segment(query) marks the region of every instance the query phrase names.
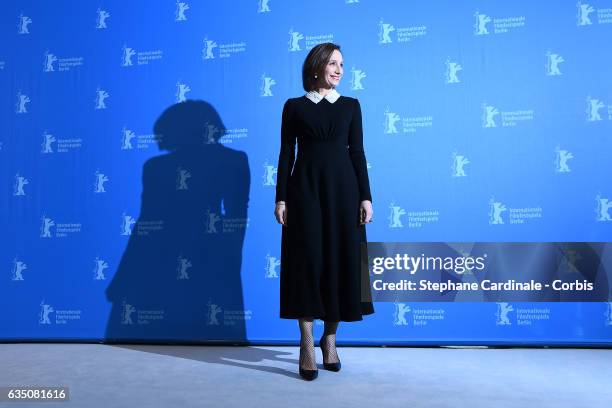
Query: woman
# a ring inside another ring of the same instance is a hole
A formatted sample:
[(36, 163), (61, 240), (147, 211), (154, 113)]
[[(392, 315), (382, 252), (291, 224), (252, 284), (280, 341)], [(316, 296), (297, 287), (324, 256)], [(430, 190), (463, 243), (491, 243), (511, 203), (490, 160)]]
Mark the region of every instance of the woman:
[[(280, 293), (280, 318), (298, 319), (301, 334), (299, 372), (305, 380), (314, 380), (318, 374), (315, 357), (313, 334), (313, 318), (324, 319), (324, 332), (319, 342), (323, 355), (324, 369), (339, 371), (341, 365), (336, 349), (336, 332), (339, 322), (363, 320), (361, 316), (374, 313), (371, 297), (362, 298), (362, 284), (369, 295), (370, 288), (369, 275), (360, 276), (361, 243), (366, 243), (365, 224), (371, 222), (373, 213), (363, 142), (361, 108), (357, 99), (340, 95), (336, 89), (343, 75), (343, 61), (339, 46), (331, 42), (316, 45), (308, 54), (302, 68), (302, 78), (306, 96), (288, 99), (283, 106), (281, 132), (281, 147), (278, 162), (275, 217), (282, 226)], [(296, 137), (298, 144), (298, 154), (295, 160)]]

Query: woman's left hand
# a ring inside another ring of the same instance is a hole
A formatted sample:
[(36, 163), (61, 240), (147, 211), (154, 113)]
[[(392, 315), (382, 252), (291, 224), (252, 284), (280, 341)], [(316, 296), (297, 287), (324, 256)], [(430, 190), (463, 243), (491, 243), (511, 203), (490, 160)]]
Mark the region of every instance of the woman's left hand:
[(373, 214), (373, 210), (371, 201), (367, 200), (363, 200), (365, 201), (361, 201), (360, 208), (360, 225), (365, 225), (366, 223), (370, 223), (372, 220)]

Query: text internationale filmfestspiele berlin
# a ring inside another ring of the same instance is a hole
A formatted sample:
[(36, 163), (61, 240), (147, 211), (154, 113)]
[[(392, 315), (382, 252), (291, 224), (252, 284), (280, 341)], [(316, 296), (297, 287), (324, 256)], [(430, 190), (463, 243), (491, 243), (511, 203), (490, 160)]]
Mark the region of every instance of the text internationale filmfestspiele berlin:
[[(459, 276), (466, 274), (478, 275), (478, 272), (483, 272), (487, 266), (487, 254), (475, 257), (471, 256), (442, 257), (438, 256), (426, 256), (422, 254), (417, 257), (399, 253), (392, 257), (376, 257), (370, 258), (371, 270), (375, 277), (372, 281), (372, 288), (377, 291), (436, 291), (441, 293), (448, 291), (537, 291), (550, 288), (556, 291), (590, 291), (594, 290), (593, 283), (586, 280), (577, 280), (570, 282), (556, 279), (551, 282), (542, 282), (532, 279), (525, 281), (510, 279), (502, 281), (496, 281), (489, 279), (482, 279), (478, 282), (465, 282), (448, 279), (443, 282), (438, 276), (435, 280), (425, 274), (429, 272), (452, 272)], [(411, 275), (409, 279), (396, 279), (401, 272)], [(415, 279), (417, 273), (425, 275), (422, 279)], [(394, 281), (386, 281), (385, 271), (392, 280)], [(490, 269), (488, 275), (492, 276)]]

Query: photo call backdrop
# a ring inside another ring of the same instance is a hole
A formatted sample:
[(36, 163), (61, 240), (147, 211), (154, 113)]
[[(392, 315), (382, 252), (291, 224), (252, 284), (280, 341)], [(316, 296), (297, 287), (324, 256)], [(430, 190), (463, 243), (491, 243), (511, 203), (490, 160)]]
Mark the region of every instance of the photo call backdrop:
[[(295, 321), (279, 319), (280, 226), (273, 216), (282, 106), (287, 98), (302, 96), (301, 66), (309, 50), (320, 42), (341, 44), (345, 74), (337, 90), (343, 95), (358, 98), (362, 106), (365, 150), (373, 199), (374, 221), (366, 227), (369, 242), (612, 242), (612, 1), (309, 0), (163, 1), (4, 1), (0, 6), (0, 154), (2, 242), (0, 254), (0, 341), (28, 340), (269, 343), (294, 344), (300, 336)], [(339, 344), (610, 344), (612, 340), (612, 302), (424, 302), (375, 302), (375, 314), (340, 328)]]

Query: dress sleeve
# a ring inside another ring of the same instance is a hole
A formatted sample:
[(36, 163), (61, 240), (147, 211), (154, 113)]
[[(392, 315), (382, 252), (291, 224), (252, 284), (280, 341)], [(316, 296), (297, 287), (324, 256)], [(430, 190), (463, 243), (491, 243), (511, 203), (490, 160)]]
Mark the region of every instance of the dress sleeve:
[(282, 201), (286, 201), (288, 180), (295, 161), (295, 150), (296, 140), (294, 130), (292, 124), (292, 111), (290, 99), (285, 102), (282, 113), (281, 134), (281, 146), (278, 160), (277, 173), (276, 193), (275, 202)]
[(349, 131), (349, 154), (354, 167), (358, 182), (360, 201), (367, 200), (372, 201), (370, 190), (367, 168), (367, 163), (364, 151), (363, 142), (362, 114), (360, 104), (358, 99), (355, 98), (354, 109)]

